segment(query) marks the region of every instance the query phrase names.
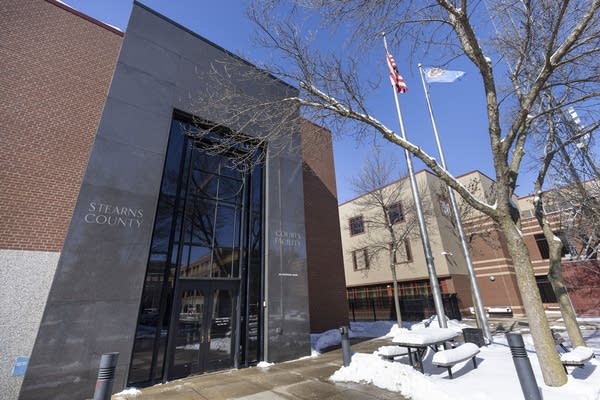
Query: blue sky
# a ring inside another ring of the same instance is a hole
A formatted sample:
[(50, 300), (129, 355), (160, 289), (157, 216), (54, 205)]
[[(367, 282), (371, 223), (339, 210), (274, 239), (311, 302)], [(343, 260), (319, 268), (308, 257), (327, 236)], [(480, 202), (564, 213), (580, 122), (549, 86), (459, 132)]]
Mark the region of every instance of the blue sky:
[[(459, 59), (452, 64), (450, 68), (466, 71), (466, 75), (459, 81), (451, 84), (435, 84), (431, 86), (430, 93), (448, 168), (456, 176), (477, 169), (494, 179), (486, 122), (484, 96), (481, 80), (468, 61)], [(245, 17), (247, 2), (231, 0), (211, 1), (185, 0), (143, 0), (142, 3), (213, 42), (255, 63), (267, 60), (272, 56), (265, 50), (255, 47), (252, 42), (253, 25)], [(408, 58), (397, 52), (395, 56), (400, 71), (408, 86), (408, 93), (400, 97), (407, 137), (432, 155), (437, 155), (424, 96), (416, 64), (408, 64)], [(360, 142), (344, 136), (339, 132), (335, 133), (334, 152), (339, 203), (355, 197), (349, 182), (360, 169), (364, 160), (370, 156), (371, 142), (378, 142), (387, 157), (397, 159), (397, 165), (405, 169), (404, 152), (376, 138), (368, 138)], [(92, 17), (125, 31), (132, 5), (132, 0), (63, 0), (67, 4)], [(380, 75), (387, 83), (368, 101), (373, 115), (393, 129), (398, 129), (398, 124), (391, 90), (388, 84), (382, 44), (381, 58), (373, 61), (371, 73)], [(517, 193), (522, 196), (530, 192), (531, 184), (523, 179)], [(415, 159), (415, 170), (423, 168), (421, 163)], [(429, 60), (420, 60), (426, 67)]]

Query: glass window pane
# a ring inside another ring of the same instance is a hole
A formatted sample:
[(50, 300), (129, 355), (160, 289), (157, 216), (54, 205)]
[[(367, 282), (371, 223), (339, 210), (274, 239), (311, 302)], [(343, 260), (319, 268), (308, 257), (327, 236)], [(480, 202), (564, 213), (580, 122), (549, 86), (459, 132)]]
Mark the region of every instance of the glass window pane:
[(233, 353), (232, 321), (234, 316), (235, 304), (235, 298), (233, 290), (215, 290), (213, 293), (212, 306), (212, 310), (207, 310), (211, 316), (211, 322), (209, 338), (210, 342), (207, 357), (207, 371), (215, 370), (231, 364)]
[(190, 257), (189, 264), (181, 268), (181, 276), (190, 277), (209, 277), (211, 269), (211, 251), (210, 247), (196, 246), (191, 246)]
[(240, 204), (243, 193), (243, 181), (221, 177), (220, 178), (218, 188), (218, 200), (224, 202), (236, 204)]
[(219, 176), (212, 173), (200, 170), (195, 170), (192, 174), (190, 185), (190, 192), (193, 196), (197, 196), (210, 199), (216, 199), (217, 195), (219, 180)]

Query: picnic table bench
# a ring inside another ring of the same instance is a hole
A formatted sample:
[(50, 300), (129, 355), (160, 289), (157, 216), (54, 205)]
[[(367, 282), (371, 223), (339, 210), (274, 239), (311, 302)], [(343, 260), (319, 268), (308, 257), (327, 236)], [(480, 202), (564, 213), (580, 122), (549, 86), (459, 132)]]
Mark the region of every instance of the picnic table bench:
[(567, 366), (572, 366), (583, 367), (585, 363), (595, 356), (595, 355), (592, 349), (584, 346), (577, 346), (571, 351), (561, 354), (560, 359), (566, 373), (568, 373)]
[(435, 353), (432, 360), (432, 364), (441, 367), (446, 367), (451, 380), (453, 377), (451, 368), (458, 363), (467, 360), (471, 358), (473, 362), (474, 368), (477, 368), (476, 360), (476, 356), (480, 351), (479, 347), (473, 343), (465, 343), (453, 349), (442, 350)]
[(437, 352), (440, 345), (444, 345), (446, 342), (450, 341), (459, 336), (459, 333), (447, 328), (434, 328), (430, 327), (413, 330), (406, 330), (395, 335), (392, 341), (398, 346), (406, 349), (409, 357), (409, 361), (414, 368), (419, 370), (424, 374), (423, 363), (423, 359), (428, 348), (430, 348), (434, 351)]
[(400, 357), (408, 354), (408, 349), (406, 348), (395, 345), (389, 345), (387, 346), (382, 346), (378, 348), (377, 353), (381, 358), (392, 361), (396, 360), (397, 357)]

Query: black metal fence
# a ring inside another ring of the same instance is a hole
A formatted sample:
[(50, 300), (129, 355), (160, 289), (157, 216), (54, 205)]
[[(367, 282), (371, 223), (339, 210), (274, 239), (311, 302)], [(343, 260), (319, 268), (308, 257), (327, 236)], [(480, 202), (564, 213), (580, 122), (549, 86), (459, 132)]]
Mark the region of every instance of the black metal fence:
[[(349, 316), (352, 321), (356, 321), (395, 320), (396, 316), (393, 298), (386, 296), (378, 296), (369, 298), (349, 299)], [(435, 307), (432, 295), (417, 296), (400, 298), (400, 307), (402, 319), (409, 321), (418, 321), (429, 317), (435, 314)], [(460, 310), (458, 303), (457, 295), (453, 293), (451, 294), (442, 294), (442, 299), (446, 316), (451, 319), (461, 320)]]

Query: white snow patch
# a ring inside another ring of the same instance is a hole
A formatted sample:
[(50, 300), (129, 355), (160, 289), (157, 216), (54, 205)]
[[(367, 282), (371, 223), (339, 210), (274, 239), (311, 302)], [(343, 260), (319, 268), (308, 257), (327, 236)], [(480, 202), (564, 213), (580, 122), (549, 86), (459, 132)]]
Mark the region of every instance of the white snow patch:
[[(424, 360), (424, 375), (407, 365), (407, 357), (402, 358), (402, 362), (390, 362), (381, 359), (377, 354), (354, 354), (351, 363), (348, 367), (342, 367), (331, 376), (331, 381), (342, 382), (346, 381), (372, 384), (391, 391), (399, 392), (404, 396), (413, 400), (495, 400), (518, 399), (523, 397), (511, 354), (504, 335), (494, 336), (494, 344), (480, 348), (480, 353), (476, 356), (478, 368), (474, 370), (470, 359), (457, 364), (452, 368), (455, 379), (448, 379), (447, 369), (435, 367), (431, 364), (432, 352), (428, 353)], [(531, 335), (523, 335), (525, 345), (538, 385), (541, 389), (543, 400), (600, 400), (600, 361), (596, 359), (589, 360), (583, 368), (569, 368), (568, 383), (560, 387), (549, 387), (544, 384), (539, 363), (535, 352)], [(600, 337), (595, 330), (584, 330), (584, 337), (589, 348), (596, 349), (600, 348)], [(600, 319), (595, 318), (591, 321), (598, 322)]]
[(413, 400), (452, 400), (446, 394), (425, 376), (411, 367), (407, 365), (395, 362), (393, 363), (380, 359), (377, 355), (356, 353), (352, 357), (349, 367), (342, 367), (329, 378), (335, 382), (347, 382), (368, 383), (391, 391), (398, 392), (409, 397)]
[(410, 331), (402, 332), (395, 336), (391, 341), (395, 343), (408, 343), (418, 345), (428, 344), (450, 340), (456, 337), (457, 333), (453, 330), (446, 328), (440, 328), (430, 327), (428, 328), (422, 328), (414, 329)]
[(126, 388), (126, 389), (120, 392), (113, 395), (115, 398), (120, 400), (125, 395), (124, 399), (127, 399), (136, 398), (139, 396), (141, 397), (142, 393), (141, 391), (135, 388)]
[(562, 354), (560, 358), (561, 361), (572, 362), (582, 362), (594, 356), (593, 350), (587, 347), (583, 346), (578, 346), (571, 351), (567, 353)]
[(435, 364), (443, 364), (441, 365), (455, 364), (466, 359), (472, 358), (472, 357), (480, 352), (479, 348), (476, 344), (472, 343), (465, 343), (455, 348), (437, 352), (433, 355), (432, 362)]
[(268, 368), (274, 365), (274, 363), (270, 363), (265, 361), (260, 361), (256, 366), (259, 368)]

